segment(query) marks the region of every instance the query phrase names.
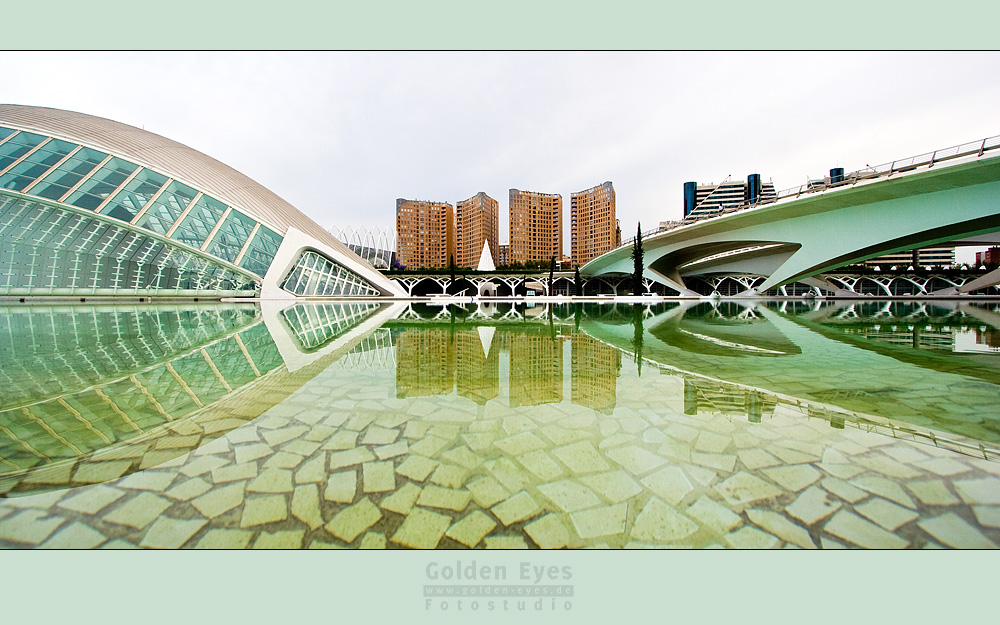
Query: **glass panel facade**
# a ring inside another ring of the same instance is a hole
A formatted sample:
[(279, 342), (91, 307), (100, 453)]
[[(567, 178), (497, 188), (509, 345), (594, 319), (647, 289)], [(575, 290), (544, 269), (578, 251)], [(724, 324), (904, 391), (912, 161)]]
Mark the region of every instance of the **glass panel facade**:
[(240, 263), (241, 267), (261, 276), (265, 275), (282, 241), (282, 237), (265, 226), (261, 226), (258, 230)]
[(226, 205), (206, 195), (202, 195), (190, 210), (185, 218), (170, 237), (191, 246), (200, 249), (215, 226), (221, 218), (226, 209)]
[(258, 287), (254, 280), (195, 254), (121, 227), (40, 203), (0, 194), (0, 294), (91, 294), (253, 295)]
[(294, 268), (290, 272), (281, 286), (285, 290), (299, 296), (311, 295), (322, 296), (378, 296), (381, 292), (366, 281), (337, 263), (315, 252), (306, 251), (300, 257)]
[(231, 262), (235, 261), (247, 240), (255, 225), (255, 221), (236, 210), (232, 210), (214, 237), (207, 251), (211, 254)]
[(77, 147), (75, 144), (55, 139), (48, 142), (5, 173), (0, 179), (0, 188), (18, 191), (23, 190), (60, 161)]
[(32, 149), (42, 143), (47, 138), (37, 134), (25, 132), (21, 132), (0, 146), (0, 171), (3, 171)]
[(141, 227), (151, 230), (160, 234), (165, 235), (180, 216), (197, 193), (193, 188), (173, 180), (164, 191), (156, 198), (136, 224)]
[[(0, 189), (64, 203), (133, 224), (136, 228), (116, 229), (102, 222), (28, 201), (31, 209), (18, 217), (21, 229), (16, 240), (4, 240), (0, 233), (0, 243), (9, 254), (16, 247), (28, 255), (11, 262), (12, 269), (3, 275), (4, 288), (47, 289), (227, 289), (234, 284), (242, 291), (256, 286), (246, 286), (247, 277), (138, 233), (136, 229), (146, 230), (173, 239), (230, 263), (259, 276), (265, 276), (284, 237), (244, 213), (163, 174), (93, 148), (37, 134), (0, 127), (0, 172)], [(339, 265), (316, 254), (305, 258), (289, 288), (317, 294), (342, 295), (377, 294), (379, 290)], [(55, 258), (43, 259), (43, 246), (52, 243), (48, 236), (65, 238), (72, 253), (80, 255), (83, 248), (94, 257), (73, 260), (73, 270), (65, 274)], [(86, 238), (79, 249), (72, 247), (63, 229)], [(5, 211), (11, 206), (7, 196), (0, 195)], [(49, 278), (43, 278), (37, 271), (48, 272)]]
[(35, 185), (27, 189), (28, 193), (53, 200), (57, 200), (62, 197), (103, 161), (108, 155), (100, 151), (84, 147), (78, 151)]
[(130, 223), (134, 217), (167, 182), (167, 177), (143, 167), (128, 183), (101, 211), (102, 214), (108, 215)]
[(91, 175), (65, 202), (90, 211), (96, 210), (139, 166), (114, 156), (96, 172)]

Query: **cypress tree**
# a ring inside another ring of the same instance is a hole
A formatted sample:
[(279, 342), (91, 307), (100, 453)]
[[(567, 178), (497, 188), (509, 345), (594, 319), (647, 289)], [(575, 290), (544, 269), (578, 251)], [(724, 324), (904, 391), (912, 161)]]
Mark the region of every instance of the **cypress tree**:
[(637, 233), (633, 245), (631, 255), (634, 263), (632, 291), (634, 295), (640, 295), (643, 290), (642, 278), (643, 268), (643, 257), (644, 253), (642, 245), (641, 226), (641, 222), (637, 226)]
[(450, 279), (448, 291), (454, 293), (455, 273), (456, 268), (454, 255), (452, 253), (449, 260), (449, 275)]

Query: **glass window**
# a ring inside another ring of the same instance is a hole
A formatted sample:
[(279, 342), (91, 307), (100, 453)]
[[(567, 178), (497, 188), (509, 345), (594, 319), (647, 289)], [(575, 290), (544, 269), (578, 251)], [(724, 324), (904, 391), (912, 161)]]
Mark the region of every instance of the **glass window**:
[(256, 222), (238, 211), (232, 210), (223, 224), (216, 234), (210, 246), (207, 251), (211, 254), (230, 262), (234, 262), (254, 227)]
[(77, 146), (71, 143), (59, 140), (51, 140), (12, 168), (0, 178), (0, 188), (20, 191), (24, 189), (60, 161)]
[(200, 249), (209, 235), (221, 218), (225, 211), (226, 205), (210, 196), (202, 195), (190, 210), (185, 218), (171, 236), (171, 238)]
[(84, 147), (29, 189), (28, 193), (56, 201), (63, 196), (107, 157), (107, 154), (93, 149)]
[(0, 146), (0, 171), (4, 170), (33, 148), (46, 140), (45, 136), (32, 133), (21, 132)]
[(265, 226), (261, 226), (258, 230), (240, 263), (241, 267), (263, 277), (266, 273), (282, 241), (282, 237)]
[(69, 204), (92, 211), (102, 204), (139, 166), (114, 156), (103, 166), (86, 180), (67, 200)]
[(13, 134), (16, 130), (9, 128), (4, 127), (0, 127), (0, 141), (4, 140), (7, 137)]
[(112, 200), (101, 210), (102, 214), (108, 215), (129, 223), (135, 216), (163, 186), (169, 180), (166, 176), (145, 168), (135, 175), (122, 190), (118, 192)]
[(139, 226), (164, 235), (177, 220), (197, 193), (193, 188), (173, 180), (168, 186), (152, 203), (137, 223)]
[(296, 295), (360, 296), (379, 296), (379, 291), (362, 278), (339, 264), (312, 251), (305, 251), (301, 256), (282, 284), (282, 288)]

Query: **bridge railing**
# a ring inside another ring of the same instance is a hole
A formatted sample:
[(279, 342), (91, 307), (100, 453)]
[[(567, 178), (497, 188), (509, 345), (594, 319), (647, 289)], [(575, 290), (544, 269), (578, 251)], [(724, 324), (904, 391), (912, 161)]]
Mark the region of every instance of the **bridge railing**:
[[(821, 192), (831, 189), (854, 185), (859, 181), (890, 177), (895, 174), (907, 172), (923, 167), (930, 168), (945, 161), (972, 156), (980, 157), (985, 153), (1000, 148), (1000, 135), (998, 135), (886, 163), (866, 168), (845, 174), (842, 180), (834, 182), (828, 177), (778, 191), (775, 196), (764, 198), (755, 203), (747, 203), (724, 206), (712, 214), (693, 218), (689, 217), (666, 226), (653, 229), (642, 233), (642, 239), (654, 234), (675, 229), (695, 222), (773, 203), (783, 199)], [(623, 241), (621, 248), (635, 243), (635, 236)]]

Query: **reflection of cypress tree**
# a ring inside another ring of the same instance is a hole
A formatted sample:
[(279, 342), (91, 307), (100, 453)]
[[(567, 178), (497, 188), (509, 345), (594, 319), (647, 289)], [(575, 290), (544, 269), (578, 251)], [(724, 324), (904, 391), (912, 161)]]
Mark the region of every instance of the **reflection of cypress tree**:
[(643, 334), (643, 307), (638, 304), (632, 304), (632, 322), (634, 329), (632, 344), (634, 352), (634, 356), (638, 371), (638, 374), (641, 378), (643, 342), (644, 341)]
[(578, 332), (580, 328), (580, 324), (583, 314), (583, 308), (581, 304), (577, 303), (578, 304), (574, 304), (574, 329)]

